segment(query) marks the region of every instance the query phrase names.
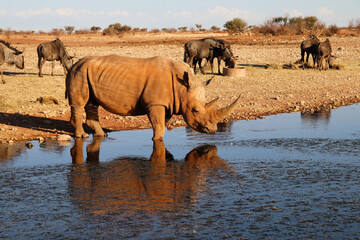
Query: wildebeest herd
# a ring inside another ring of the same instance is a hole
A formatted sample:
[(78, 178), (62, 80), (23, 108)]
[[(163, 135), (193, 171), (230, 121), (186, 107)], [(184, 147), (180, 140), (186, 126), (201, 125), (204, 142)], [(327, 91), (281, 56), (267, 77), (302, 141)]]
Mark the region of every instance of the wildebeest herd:
[[(53, 76), (54, 61), (60, 61), (66, 75), (66, 96), (69, 100), (69, 104), (71, 108), (71, 123), (75, 129), (75, 137), (88, 137), (83, 128), (82, 112), (85, 108), (87, 125), (94, 130), (96, 136), (107, 136), (100, 126), (98, 112), (98, 107), (101, 106), (110, 112), (123, 116), (147, 115), (153, 128), (153, 140), (163, 139), (166, 122), (174, 115), (182, 115), (185, 121), (189, 126), (197, 131), (205, 133), (214, 133), (217, 129), (217, 123), (227, 117), (236, 107), (239, 102), (240, 97), (228, 106), (217, 110), (213, 110), (218, 98), (208, 103), (205, 102), (205, 86), (209, 84), (211, 79), (200, 84), (195, 78), (197, 64), (200, 69), (201, 73), (205, 74), (204, 67), (201, 60), (205, 59), (205, 66), (209, 61), (213, 75), (213, 62), (216, 58), (218, 62), (218, 74), (220, 74), (220, 62), (224, 61), (226, 67), (234, 68), (236, 64), (236, 58), (232, 53), (230, 44), (224, 40), (212, 38), (205, 38), (199, 40), (189, 41), (184, 46), (184, 61), (180, 62), (167, 57), (136, 58), (114, 55), (84, 57), (73, 65), (73, 56), (69, 55), (63, 43), (58, 39), (51, 42), (43, 43), (37, 47), (39, 76), (42, 77), (42, 67), (45, 61), (52, 61), (52, 74)], [(304, 56), (307, 52), (306, 63), (310, 54), (320, 70), (325, 69), (331, 64), (331, 48), (329, 39), (321, 43), (316, 36), (312, 36), (301, 43), (301, 60), (304, 66)], [(24, 69), (24, 58), (23, 53), (4, 41), (0, 41), (0, 66), (4, 63), (13, 64), (20, 69)], [(326, 63), (325, 68), (322, 63), (324, 59)], [(2, 75), (3, 84), (5, 82)]]

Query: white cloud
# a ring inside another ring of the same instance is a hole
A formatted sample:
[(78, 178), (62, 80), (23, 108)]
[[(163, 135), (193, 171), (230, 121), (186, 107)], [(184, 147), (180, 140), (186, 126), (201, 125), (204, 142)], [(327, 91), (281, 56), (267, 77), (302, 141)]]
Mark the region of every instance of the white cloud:
[(68, 8), (64, 8), (66, 9), (56, 9), (56, 11), (55, 11), (57, 15), (64, 16), (74, 16), (79, 14), (79, 12), (74, 10), (75, 9)]
[(16, 15), (22, 17), (31, 17), (41, 15), (46, 15), (51, 14), (51, 9), (47, 7), (47, 8), (40, 9), (36, 10), (25, 10), (16, 12)]
[(251, 15), (251, 12), (246, 10), (241, 10), (237, 8), (234, 8), (228, 9), (222, 6), (217, 6), (214, 8), (209, 10), (209, 12), (211, 15), (218, 16), (223, 16), (229, 18), (229, 19), (238, 17), (241, 18), (245, 19), (249, 19)]
[(290, 17), (297, 17), (304, 16), (304, 14), (295, 9), (291, 10), (287, 10), (283, 11), (286, 13), (284, 14)]
[(164, 16), (167, 17), (178, 18), (176, 19), (181, 18), (189, 17), (193, 16), (193, 13), (189, 11), (184, 11), (186, 10), (179, 12), (177, 13), (172, 11), (168, 11), (164, 13)]
[(318, 16), (322, 17), (329, 16), (333, 15), (334, 14), (333, 11), (330, 10), (325, 7), (320, 7), (317, 12)]
[(0, 16), (5, 16), (7, 13), (5, 10), (0, 10)]
[(117, 15), (125, 17), (129, 17), (131, 15), (127, 12), (123, 11), (116, 10), (118, 11), (113, 11), (108, 14), (113, 15)]

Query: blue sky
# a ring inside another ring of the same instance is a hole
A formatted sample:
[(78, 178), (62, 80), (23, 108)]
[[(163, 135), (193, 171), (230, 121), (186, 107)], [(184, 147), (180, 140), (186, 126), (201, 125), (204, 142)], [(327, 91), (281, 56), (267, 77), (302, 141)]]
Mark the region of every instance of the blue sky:
[(149, 0), (145, 1), (129, 0), (90, 0), (84, 1), (72, 0), (1, 0), (0, 17), (0, 28), (4, 29), (46, 31), (56, 28), (62, 28), (67, 25), (73, 26), (77, 29), (88, 29), (93, 26), (98, 26), (105, 28), (110, 24), (118, 22), (132, 27), (147, 28), (176, 28), (185, 26), (194, 28), (196, 24), (200, 24), (205, 28), (216, 26), (222, 28), (225, 22), (236, 17), (242, 18), (250, 25), (259, 25), (273, 17), (286, 15), (291, 17), (304, 16), (316, 16), (327, 25), (335, 24), (340, 27), (348, 25), (350, 20), (360, 19), (360, 0), (284, 0), (254, 0), (250, 1), (234, 0), (183, 0), (179, 1), (163, 0)]

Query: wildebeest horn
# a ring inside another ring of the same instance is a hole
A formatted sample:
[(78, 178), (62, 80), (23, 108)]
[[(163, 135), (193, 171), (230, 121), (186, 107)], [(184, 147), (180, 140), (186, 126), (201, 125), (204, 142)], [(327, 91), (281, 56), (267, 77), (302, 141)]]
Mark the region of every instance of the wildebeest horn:
[(213, 75), (209, 80), (207, 80), (202, 83), (205, 88), (211, 81), (214, 77)]
[(240, 101), (240, 95), (235, 101), (226, 107), (217, 110), (213, 110), (212, 120), (215, 122), (217, 122), (221, 121), (234, 111), (234, 110), (237, 106)]
[(219, 99), (219, 97), (216, 98), (208, 103), (206, 103), (205, 108), (208, 110), (212, 110), (217, 103)]

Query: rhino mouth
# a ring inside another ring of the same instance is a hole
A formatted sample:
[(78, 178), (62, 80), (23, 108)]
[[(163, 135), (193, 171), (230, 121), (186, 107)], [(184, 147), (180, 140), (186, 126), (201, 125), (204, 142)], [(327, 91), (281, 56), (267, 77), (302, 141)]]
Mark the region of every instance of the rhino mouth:
[(199, 132), (205, 133), (208, 134), (215, 134), (217, 131), (217, 127), (213, 128), (203, 127)]

